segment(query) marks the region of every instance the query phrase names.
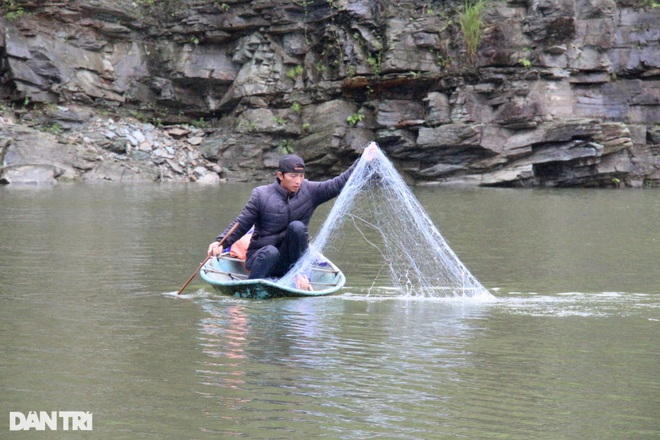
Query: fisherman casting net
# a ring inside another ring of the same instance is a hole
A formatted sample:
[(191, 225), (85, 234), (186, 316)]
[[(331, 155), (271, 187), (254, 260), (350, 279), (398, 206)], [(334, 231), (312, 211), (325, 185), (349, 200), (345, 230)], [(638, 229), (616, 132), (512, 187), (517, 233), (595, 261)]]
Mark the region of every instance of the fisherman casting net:
[[(443, 297), (472, 297), (490, 294), (458, 259), (397, 171), (380, 149), (376, 148), (375, 156), (371, 161), (361, 158), (317, 235), (313, 240), (307, 252), (279, 283), (292, 286), (297, 275), (308, 272), (313, 262), (320, 259), (334, 247), (342, 227), (355, 227), (370, 245), (377, 249), (388, 269), (393, 286), (408, 296)], [(375, 230), (378, 242), (369, 238)]]

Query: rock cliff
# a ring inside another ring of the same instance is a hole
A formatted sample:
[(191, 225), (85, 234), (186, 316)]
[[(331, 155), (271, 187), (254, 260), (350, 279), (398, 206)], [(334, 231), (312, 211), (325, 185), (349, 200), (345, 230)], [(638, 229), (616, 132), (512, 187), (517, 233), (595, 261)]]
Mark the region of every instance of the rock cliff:
[[(0, 25), (0, 68), (3, 117), (0, 121), (0, 181), (53, 181), (60, 179), (251, 181), (271, 180), (280, 153), (294, 151), (306, 159), (311, 178), (326, 178), (342, 171), (368, 142), (375, 139), (411, 183), (498, 186), (655, 186), (660, 180), (660, 10), (651, 0), (509, 0), (465, 3), (457, 0), (5, 0)], [(476, 24), (477, 35), (466, 32), (465, 24)]]

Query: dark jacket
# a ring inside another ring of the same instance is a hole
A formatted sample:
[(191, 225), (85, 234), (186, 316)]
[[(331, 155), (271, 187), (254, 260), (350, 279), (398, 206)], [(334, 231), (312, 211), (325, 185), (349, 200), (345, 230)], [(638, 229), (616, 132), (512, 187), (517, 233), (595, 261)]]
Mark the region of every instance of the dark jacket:
[(274, 183), (257, 187), (253, 190), (250, 198), (240, 214), (216, 239), (220, 241), (237, 221), (240, 226), (226, 239), (224, 247), (230, 246), (244, 235), (254, 226), (254, 232), (248, 250), (248, 258), (255, 251), (267, 245), (280, 246), (289, 224), (293, 221), (302, 221), (307, 227), (316, 207), (338, 196), (355, 168), (357, 161), (350, 168), (340, 175), (332, 179), (321, 182), (304, 180), (296, 193), (290, 194), (282, 187), (277, 179)]

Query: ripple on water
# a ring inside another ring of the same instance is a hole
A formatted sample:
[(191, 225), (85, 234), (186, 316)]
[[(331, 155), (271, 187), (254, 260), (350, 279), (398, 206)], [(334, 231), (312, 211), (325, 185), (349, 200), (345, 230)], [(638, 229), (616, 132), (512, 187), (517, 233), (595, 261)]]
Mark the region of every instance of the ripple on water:
[(553, 295), (516, 292), (510, 292), (506, 294), (497, 294), (498, 298), (497, 306), (500, 310), (516, 314), (522, 314), (534, 316), (561, 317), (577, 316), (582, 317), (610, 317), (614, 316), (631, 317), (641, 317), (653, 320), (660, 318), (660, 302), (657, 295), (642, 293), (612, 292), (589, 293), (579, 292), (563, 292)]

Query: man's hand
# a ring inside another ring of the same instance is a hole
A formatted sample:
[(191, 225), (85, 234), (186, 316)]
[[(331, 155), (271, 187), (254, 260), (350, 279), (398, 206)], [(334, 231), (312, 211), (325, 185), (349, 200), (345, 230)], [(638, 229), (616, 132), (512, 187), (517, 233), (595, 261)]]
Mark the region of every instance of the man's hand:
[(376, 143), (375, 142), (371, 142), (363, 151), (362, 156), (369, 162), (373, 160), (376, 156), (378, 151), (378, 147)]
[(218, 241), (214, 241), (209, 245), (208, 250), (208, 256), (211, 257), (216, 256), (221, 254), (223, 250), (222, 246)]

